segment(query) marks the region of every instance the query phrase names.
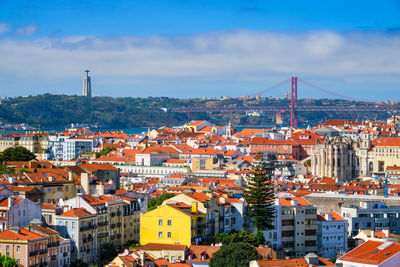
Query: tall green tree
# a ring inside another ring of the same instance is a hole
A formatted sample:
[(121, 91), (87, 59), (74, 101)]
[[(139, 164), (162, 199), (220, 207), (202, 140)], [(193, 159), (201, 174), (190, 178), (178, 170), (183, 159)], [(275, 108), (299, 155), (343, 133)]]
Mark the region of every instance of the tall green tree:
[(15, 259), (11, 257), (6, 255), (2, 255), (0, 252), (0, 267), (18, 267), (18, 263), (17, 263), (16, 259)]
[(259, 231), (273, 229), (274, 227), (273, 223), (275, 215), (275, 211), (274, 202), (275, 198), (274, 185), (272, 178), (272, 169), (267, 167), (262, 154), (258, 153), (255, 158), (252, 168), (248, 177), (248, 183), (245, 190), (244, 197), (248, 205), (248, 216), (250, 220)]
[(230, 243), (222, 246), (220, 250), (214, 253), (210, 261), (210, 267), (238, 267), (249, 266), (250, 261), (260, 259), (261, 257), (257, 252), (255, 248), (249, 244), (244, 242), (240, 242), (236, 243)]
[(152, 198), (148, 203), (148, 211), (150, 211), (157, 208), (159, 206), (167, 199), (171, 198), (175, 196), (175, 194), (171, 193), (166, 193), (157, 198)]
[(14, 147), (10, 147), (6, 149), (1, 153), (0, 154), (0, 160), (4, 162), (5, 161), (29, 161), (36, 158), (36, 156), (30, 151), (24, 147), (18, 146)]
[(252, 233), (249, 232), (244, 230), (239, 230), (241, 231), (233, 231), (228, 234), (223, 232), (224, 233), (216, 233), (213, 238), (214, 243), (218, 243), (220, 242), (224, 244), (235, 243), (240, 242), (244, 242), (256, 247), (260, 245), (265, 245), (266, 241), (264, 236), (262, 232)]

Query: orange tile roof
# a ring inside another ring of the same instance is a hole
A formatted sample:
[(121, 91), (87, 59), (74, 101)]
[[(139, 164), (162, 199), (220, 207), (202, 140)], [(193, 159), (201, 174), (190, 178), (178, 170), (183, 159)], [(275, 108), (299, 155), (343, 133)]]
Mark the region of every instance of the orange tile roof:
[(16, 186), (8, 185), (7, 188), (8, 189), (12, 191), (18, 192), (25, 191), (23, 192), (28, 192), (34, 190), (35, 188), (35, 186)]
[(9, 230), (7, 230), (0, 232), (0, 240), (5, 240), (3, 239), (10, 240), (34, 240), (43, 238), (45, 236), (35, 233), (23, 228), (20, 228), (20, 233), (17, 233), (13, 231)]
[(209, 198), (206, 194), (197, 192), (192, 192), (194, 193), (186, 193), (185, 195), (190, 197), (198, 201), (203, 203), (209, 201), (210, 197)]
[[(257, 260), (257, 264), (258, 263), (260, 267), (309, 267), (309, 265), (306, 260), (305, 258), (298, 258), (296, 259), (279, 259), (261, 260)], [(319, 265), (317, 266), (335, 266), (335, 264), (333, 263), (328, 259), (319, 258)]]
[[(9, 199), (10, 198), (6, 198), (0, 201), (0, 207), (8, 207)], [(14, 205), (23, 200), (23, 198), (14, 198), (14, 202), (13, 203)]]
[(400, 138), (377, 138), (371, 143), (374, 145), (379, 147), (380, 146), (400, 146)]
[(385, 241), (373, 241), (369, 240), (343, 256), (338, 260), (349, 262), (361, 263), (362, 264), (378, 265), (385, 261), (394, 255), (400, 252), (400, 244), (388, 242), (388, 246), (380, 249), (379, 247), (385, 243)]
[(44, 209), (53, 209), (55, 210), (60, 208), (60, 207), (53, 203), (41, 203), (42, 207), (42, 211)]
[(86, 210), (87, 209), (81, 208), (75, 208), (61, 214), (61, 216), (75, 217), (79, 217), (93, 215), (93, 214)]
[(294, 206), (291, 203), (292, 200), (296, 200), (298, 205), (311, 205), (308, 201), (301, 197), (293, 197), (289, 198), (279, 198), (280, 202), (280, 206)]
[[(326, 212), (328, 213), (324, 213), (327, 214), (332, 215), (332, 221), (344, 221), (345, 219), (337, 213), (335, 212)], [(322, 216), (325, 214), (317, 214), (317, 220), (320, 221), (327, 221), (325, 217), (326, 216)]]
[(269, 139), (262, 137), (254, 137), (250, 143), (250, 145), (297, 145), (297, 143), (291, 140), (270, 139)]
[(104, 170), (113, 170), (113, 171), (117, 170), (117, 168), (109, 164), (81, 164), (80, 167), (91, 170), (91, 171)]
[[(187, 255), (191, 255), (191, 260), (187, 259), (187, 261), (194, 262), (209, 262), (213, 254), (220, 250), (221, 246), (217, 246), (197, 245), (191, 245), (189, 248), (189, 252), (188, 250)], [(205, 260), (202, 260), (202, 255), (206, 256), (205, 257)]]

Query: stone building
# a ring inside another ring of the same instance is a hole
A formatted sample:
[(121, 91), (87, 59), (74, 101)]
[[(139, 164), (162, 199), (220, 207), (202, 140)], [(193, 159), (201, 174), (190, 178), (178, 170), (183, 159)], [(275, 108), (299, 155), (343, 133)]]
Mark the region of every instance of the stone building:
[(339, 137), (335, 137), (329, 140), (327, 139), (322, 143), (316, 144), (311, 157), (312, 174), (323, 177), (333, 177), (338, 178), (341, 180), (348, 180), (358, 176), (358, 162), (356, 156), (355, 149), (357, 148), (357, 144), (350, 139)]

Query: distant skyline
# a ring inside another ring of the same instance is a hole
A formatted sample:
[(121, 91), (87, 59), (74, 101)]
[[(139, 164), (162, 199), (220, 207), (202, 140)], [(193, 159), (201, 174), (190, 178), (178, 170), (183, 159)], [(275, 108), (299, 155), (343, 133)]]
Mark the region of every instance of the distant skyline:
[[(78, 1), (48, 1), (0, 0), (0, 95), (11, 96), (21, 96), (47, 93), (81, 95), (84, 70), (91, 69), (93, 95), (144, 97), (148, 96), (189, 97), (210, 97), (250, 95), (269, 87), (293, 75), (337, 93), (361, 100), (400, 100), (400, 1), (325, 1), (199, 0), (99, 1), (82, 0)], [(299, 89), (299, 97), (328, 97), (302, 85)], [(263, 96), (284, 97), (285, 92), (289, 90), (288, 86), (272, 91)]]

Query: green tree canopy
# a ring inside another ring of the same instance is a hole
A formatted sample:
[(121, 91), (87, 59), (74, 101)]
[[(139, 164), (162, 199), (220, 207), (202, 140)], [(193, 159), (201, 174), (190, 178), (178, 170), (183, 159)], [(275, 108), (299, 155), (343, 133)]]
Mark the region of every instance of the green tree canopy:
[(266, 241), (264, 236), (262, 232), (257, 232), (256, 234), (243, 230), (237, 232), (235, 230), (228, 234), (226, 233), (216, 233), (213, 238), (214, 243), (218, 243), (220, 242), (224, 244), (228, 244), (238, 242), (244, 242), (257, 247), (260, 245), (265, 245)]
[(3, 267), (18, 267), (18, 263), (17, 263), (16, 259), (13, 258), (9, 256), (5, 255), (2, 255), (0, 252), (0, 266)]
[(14, 147), (10, 147), (6, 149), (1, 153), (0, 154), (0, 160), (4, 162), (5, 161), (29, 161), (36, 158), (36, 156), (30, 151), (24, 147), (18, 146)]
[(250, 220), (259, 231), (261, 231), (274, 228), (273, 222), (275, 215), (275, 210), (274, 203), (275, 197), (274, 186), (272, 178), (272, 168), (267, 168), (266, 164), (261, 153), (258, 153), (252, 168), (248, 177), (248, 184), (244, 193), (244, 197), (248, 205), (248, 215)]
[(111, 151), (115, 151), (117, 149), (114, 147), (106, 147), (100, 150), (100, 151), (96, 153), (96, 158), (98, 158), (102, 156), (108, 155)]
[(164, 200), (171, 198), (175, 196), (175, 194), (171, 193), (167, 193), (162, 195), (158, 198), (152, 198), (148, 203), (148, 211), (150, 211), (157, 208), (159, 206), (164, 202)]
[(70, 266), (73, 267), (89, 267), (89, 264), (85, 262), (81, 259), (73, 259), (75, 260), (71, 260), (71, 262)]
[(118, 253), (122, 252), (123, 248), (120, 246), (116, 246), (112, 243), (106, 243), (102, 245), (100, 249), (100, 262), (102, 265), (100, 266), (105, 266), (103, 265), (107, 264), (113, 260), (118, 254)]
[(261, 257), (257, 252), (257, 250), (252, 246), (245, 242), (240, 242), (236, 243), (230, 243), (222, 246), (220, 250), (214, 253), (210, 261), (210, 267), (238, 267), (249, 266), (250, 261), (260, 259)]

